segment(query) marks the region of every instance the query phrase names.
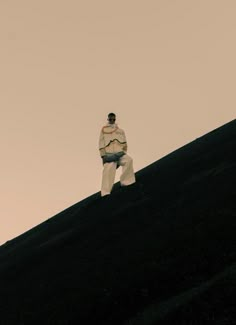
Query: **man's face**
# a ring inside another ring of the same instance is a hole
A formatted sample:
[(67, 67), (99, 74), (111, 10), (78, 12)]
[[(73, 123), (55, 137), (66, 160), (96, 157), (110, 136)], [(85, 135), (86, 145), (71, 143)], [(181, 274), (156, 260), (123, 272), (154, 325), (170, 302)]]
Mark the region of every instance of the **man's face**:
[(114, 124), (116, 120), (116, 117), (114, 116), (109, 116), (108, 119), (109, 124)]

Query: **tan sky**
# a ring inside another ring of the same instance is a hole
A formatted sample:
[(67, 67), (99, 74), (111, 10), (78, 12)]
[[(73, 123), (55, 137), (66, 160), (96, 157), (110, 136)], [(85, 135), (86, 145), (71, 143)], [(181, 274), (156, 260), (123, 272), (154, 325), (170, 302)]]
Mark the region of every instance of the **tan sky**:
[(75, 0), (14, 0), (8, 1), (0, 0), (0, 107), (1, 111), (0, 130), (1, 159), (0, 192), (0, 245), (84, 198), (100, 190), (102, 166), (98, 153), (98, 138), (101, 127), (106, 121), (107, 114), (113, 110), (117, 115), (117, 122), (126, 132), (130, 154), (134, 160), (135, 172), (170, 152), (221, 125), (235, 118), (236, 50), (236, 0), (230, 0)]

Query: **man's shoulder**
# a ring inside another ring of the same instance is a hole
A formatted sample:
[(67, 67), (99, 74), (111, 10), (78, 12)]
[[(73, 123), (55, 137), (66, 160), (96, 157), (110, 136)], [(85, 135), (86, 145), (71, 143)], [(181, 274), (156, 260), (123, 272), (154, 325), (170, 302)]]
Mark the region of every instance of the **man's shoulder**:
[(109, 129), (109, 125), (104, 125), (101, 127), (101, 131), (103, 131), (107, 129)]
[(117, 129), (118, 132), (124, 133), (124, 130), (119, 127)]

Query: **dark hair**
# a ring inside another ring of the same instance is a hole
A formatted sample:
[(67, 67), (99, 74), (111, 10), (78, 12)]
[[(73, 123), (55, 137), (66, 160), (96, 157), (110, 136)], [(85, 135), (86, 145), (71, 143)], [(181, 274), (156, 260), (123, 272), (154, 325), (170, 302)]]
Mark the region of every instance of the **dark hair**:
[(109, 113), (108, 115), (108, 119), (110, 117), (116, 117), (115, 113)]

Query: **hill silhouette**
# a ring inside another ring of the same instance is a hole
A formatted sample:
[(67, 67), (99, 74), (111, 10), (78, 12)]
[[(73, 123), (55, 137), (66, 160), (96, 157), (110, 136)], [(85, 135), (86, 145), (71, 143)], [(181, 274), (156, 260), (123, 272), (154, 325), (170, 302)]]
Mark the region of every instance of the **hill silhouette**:
[(121, 189), (119, 183), (115, 184), (113, 192), (109, 197), (101, 198), (99, 193), (94, 194), (14, 239), (0, 246), (0, 324), (9, 325), (46, 324), (65, 325), (71, 324), (128, 325), (206, 324), (223, 325), (236, 324), (236, 187), (236, 119), (184, 146), (136, 173), (137, 184)]

